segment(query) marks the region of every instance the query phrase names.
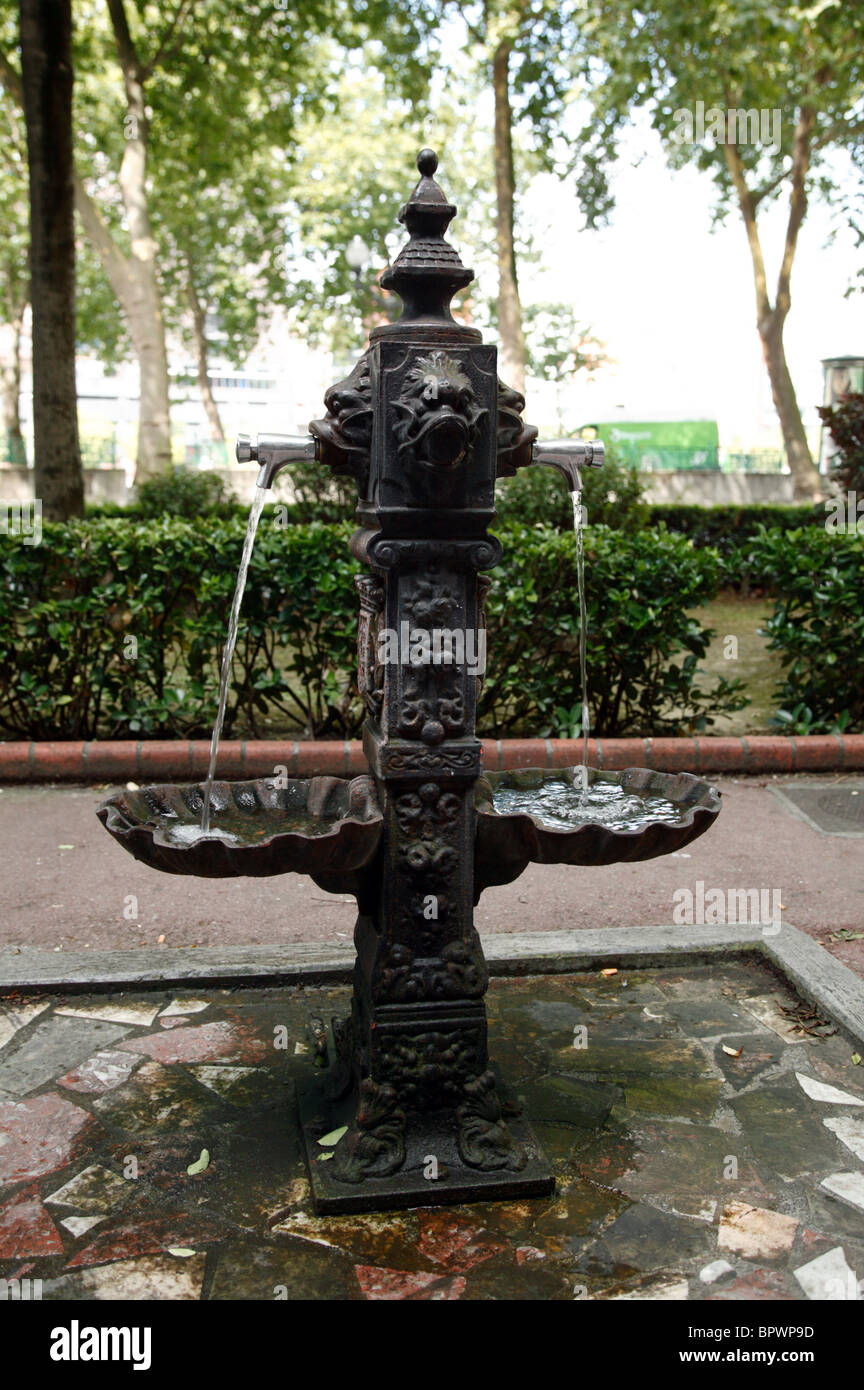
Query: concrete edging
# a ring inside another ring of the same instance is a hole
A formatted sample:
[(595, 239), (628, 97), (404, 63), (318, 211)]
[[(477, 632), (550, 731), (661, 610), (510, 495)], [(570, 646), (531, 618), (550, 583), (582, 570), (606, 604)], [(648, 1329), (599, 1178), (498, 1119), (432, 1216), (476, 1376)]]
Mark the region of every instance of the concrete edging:
[[(864, 1047), (864, 985), (857, 975), (803, 932), (784, 922), (775, 935), (767, 935), (757, 926), (696, 927), (652, 926), (518, 934), (481, 934), (491, 976), (574, 973), (608, 967), (639, 968), (703, 963), (715, 957), (757, 955), (767, 962), (807, 1000), (815, 1005), (858, 1045)], [(176, 948), (76, 953), (0, 949), (0, 997), (18, 992), (87, 993), (133, 990), (140, 991), (181, 987), (262, 987), (349, 984), (355, 956), (354, 947), (296, 943), (278, 947)]]
[[(864, 770), (864, 735), (841, 735), (721, 737), (589, 739), (588, 764), (611, 771), (638, 765), (666, 772), (686, 771), (696, 774), (743, 772), (753, 774)], [(0, 783), (93, 782), (127, 782), (196, 781), (206, 777), (210, 747), (209, 740), (0, 742)], [(277, 768), (286, 768), (288, 776), (355, 775), (368, 771), (361, 741), (228, 740), (220, 744), (219, 777), (235, 779), (272, 775)], [(509, 770), (528, 767), (557, 768), (582, 763), (582, 740), (540, 739), (482, 740), (484, 767), (488, 770)]]

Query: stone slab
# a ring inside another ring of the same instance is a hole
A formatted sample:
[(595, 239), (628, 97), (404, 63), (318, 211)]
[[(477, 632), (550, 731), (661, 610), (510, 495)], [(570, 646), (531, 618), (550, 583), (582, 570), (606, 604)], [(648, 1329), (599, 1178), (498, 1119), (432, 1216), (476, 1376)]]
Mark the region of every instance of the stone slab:
[(0, 1096), (17, 1097), (26, 1095), (73, 1068), (95, 1053), (128, 1034), (128, 1027), (88, 1018), (54, 1016), (36, 1025), (34, 1031), (11, 1054), (5, 1053), (0, 1066)]
[(781, 786), (771, 786), (770, 790), (783, 807), (803, 820), (813, 829), (822, 835), (856, 838), (864, 837), (864, 781), (842, 783), (785, 783)]

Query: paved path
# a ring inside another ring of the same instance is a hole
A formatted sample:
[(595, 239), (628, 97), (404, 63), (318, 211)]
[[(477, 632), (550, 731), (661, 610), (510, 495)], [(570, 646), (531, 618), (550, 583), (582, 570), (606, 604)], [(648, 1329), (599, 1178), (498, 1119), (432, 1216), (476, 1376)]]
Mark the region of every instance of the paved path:
[[(698, 967), (494, 980), (489, 993), (490, 1046), (523, 1106), (557, 1181), (554, 1197), (362, 1215), (315, 1217), (290, 1088), (314, 1073), (304, 1027), (310, 1015), (345, 1012), (348, 989), (226, 990), (45, 998), (0, 1005), (0, 1277), (38, 1280), (43, 1300), (143, 1300), (477, 1300), (821, 1301), (854, 1299), (864, 1272), (864, 1081), (841, 1034), (795, 1030), (796, 998), (760, 965), (726, 961)], [(337, 1158), (340, 1128), (323, 1133), (311, 1151), (314, 1164)], [(806, 1310), (773, 1321), (796, 1325), (812, 1320)]]
[[(67, 949), (116, 949), (156, 945), (162, 936), (166, 947), (274, 944), (286, 941), (351, 941), (354, 900), (328, 897), (305, 876), (291, 875), (268, 879), (200, 880), (162, 875), (132, 860), (107, 835), (93, 813), (103, 792), (93, 787), (7, 787), (0, 790), (0, 944)], [(785, 919), (824, 942), (841, 959), (864, 976), (864, 941), (830, 941), (832, 933), (864, 931), (864, 839), (824, 837), (783, 809), (768, 789), (771, 779), (717, 778), (725, 804), (716, 826), (681, 855), (635, 864), (580, 870), (562, 866), (531, 866), (516, 883), (485, 892), (476, 914), (477, 925), (485, 932), (550, 931), (593, 927), (654, 925), (673, 921), (677, 892), (702, 882), (706, 888), (779, 890)], [(841, 782), (840, 775), (822, 774), (811, 781)]]

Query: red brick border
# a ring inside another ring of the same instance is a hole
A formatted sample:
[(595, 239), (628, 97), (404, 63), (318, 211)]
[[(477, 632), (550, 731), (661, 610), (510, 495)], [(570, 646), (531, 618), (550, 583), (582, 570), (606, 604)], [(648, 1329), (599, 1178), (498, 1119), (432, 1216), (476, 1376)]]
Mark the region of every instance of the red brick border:
[[(741, 772), (753, 774), (864, 770), (864, 735), (789, 737), (776, 736), (606, 739), (590, 739), (588, 763), (611, 771), (638, 765), (664, 771), (687, 771), (699, 774)], [(209, 758), (209, 741), (155, 741), (25, 742), (0, 743), (0, 783), (194, 781), (205, 777)], [(360, 741), (226, 741), (220, 746), (218, 770), (222, 777), (240, 779), (272, 774), (276, 768), (286, 767), (289, 776), (355, 775), (367, 769)], [(483, 763), (488, 770), (572, 766), (581, 762), (582, 748), (579, 740), (483, 740)]]

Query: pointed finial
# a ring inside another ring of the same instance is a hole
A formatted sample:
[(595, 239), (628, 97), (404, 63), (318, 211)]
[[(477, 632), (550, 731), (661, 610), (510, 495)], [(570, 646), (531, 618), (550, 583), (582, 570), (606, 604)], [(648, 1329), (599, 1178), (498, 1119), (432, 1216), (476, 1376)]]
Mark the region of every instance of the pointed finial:
[(407, 228), (411, 234), (442, 237), (457, 210), (447, 199), (442, 189), (433, 176), (438, 168), (438, 157), (436, 151), (425, 147), (418, 153), (416, 164), (421, 176), (410, 196), (399, 212), (399, 219)]
[(398, 215), (409, 235), (409, 240), (379, 280), (382, 288), (394, 290), (402, 299), (404, 307), (398, 324), (375, 329), (373, 336), (383, 336), (409, 321), (442, 322), (453, 325), (448, 303), (455, 292), (473, 280), (473, 272), (463, 265), (457, 251), (444, 239), (448, 226), (457, 211), (433, 177), (438, 167), (438, 154), (429, 147), (418, 152), (416, 164), (421, 177)]

